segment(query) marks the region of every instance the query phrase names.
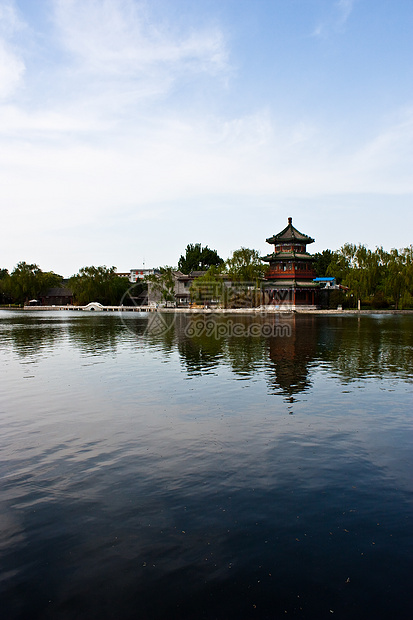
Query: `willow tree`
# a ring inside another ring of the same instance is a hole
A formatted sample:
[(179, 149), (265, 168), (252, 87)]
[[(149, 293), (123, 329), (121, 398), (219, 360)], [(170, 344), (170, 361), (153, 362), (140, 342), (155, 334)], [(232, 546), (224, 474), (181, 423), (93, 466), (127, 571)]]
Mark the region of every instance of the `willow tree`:
[(231, 281), (236, 282), (255, 283), (264, 278), (267, 267), (261, 260), (259, 252), (256, 250), (243, 247), (234, 251), (229, 259), (227, 259), (225, 266), (228, 277)]
[(148, 284), (148, 297), (167, 303), (173, 303), (175, 300), (175, 280), (173, 270), (173, 268), (169, 266), (159, 267), (159, 273), (151, 274), (145, 277), (145, 280)]
[(383, 258), (385, 265), (384, 290), (391, 299), (397, 309), (401, 306), (411, 305), (413, 301), (413, 244), (408, 247), (398, 250), (393, 248), (389, 253), (385, 253)]
[(397, 310), (401, 306), (405, 307), (413, 304), (413, 245), (399, 250), (393, 249), (389, 252), (378, 246), (373, 252), (364, 245), (346, 244), (334, 253), (327, 270), (327, 274), (334, 277), (348, 287), (353, 298), (367, 301), (376, 302), (380, 299), (385, 303), (392, 302)]
[(60, 286), (63, 277), (53, 272), (43, 272), (37, 264), (29, 264), (23, 261), (17, 264), (10, 275), (4, 277), (4, 294), (10, 297), (16, 303), (25, 303), (32, 299), (36, 299), (49, 288)]
[(104, 305), (119, 305), (123, 296), (130, 286), (128, 278), (119, 276), (116, 272), (116, 267), (96, 266), (88, 266), (80, 269), (78, 273), (70, 278), (68, 283), (69, 287), (73, 292), (76, 302), (81, 305), (85, 305), (91, 302), (98, 302)]
[(223, 299), (224, 287), (224, 279), (225, 279), (223, 265), (219, 266), (212, 266), (207, 270), (205, 274), (194, 279), (190, 288), (191, 299), (199, 303), (221, 303)]

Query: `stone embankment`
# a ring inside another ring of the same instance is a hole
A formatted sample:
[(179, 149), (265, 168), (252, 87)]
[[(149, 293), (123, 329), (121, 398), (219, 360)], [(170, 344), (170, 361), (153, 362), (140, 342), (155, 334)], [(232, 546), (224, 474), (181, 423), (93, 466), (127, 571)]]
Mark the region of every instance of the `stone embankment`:
[[(351, 315), (363, 315), (380, 314), (384, 315), (413, 314), (413, 310), (384, 310), (332, 309), (315, 309), (307, 307), (275, 306), (265, 306), (254, 308), (244, 308), (234, 309), (198, 307), (194, 308), (172, 308), (149, 306), (104, 306), (92, 303), (87, 306), (26, 306), (22, 309), (26, 311), (78, 311), (115, 312), (154, 312), (175, 313), (198, 314), (289, 314), (336, 315), (334, 316)], [(3, 306), (0, 310), (20, 310), (23, 308), (9, 307)]]

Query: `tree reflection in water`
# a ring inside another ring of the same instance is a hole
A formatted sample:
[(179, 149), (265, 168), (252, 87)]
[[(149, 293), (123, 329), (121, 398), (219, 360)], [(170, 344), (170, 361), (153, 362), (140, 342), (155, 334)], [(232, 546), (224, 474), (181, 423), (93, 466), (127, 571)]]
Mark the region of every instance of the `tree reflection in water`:
[[(91, 315), (83, 313), (19, 313), (3, 315), (1, 325), (1, 336), (4, 343), (10, 342), (18, 356), (33, 359), (50, 351), (65, 339), (86, 355), (96, 355), (103, 352), (116, 353), (120, 345), (138, 347), (140, 343), (166, 355), (178, 351), (187, 375), (212, 373), (228, 366), (239, 378), (249, 378), (261, 373), (265, 373), (270, 394), (281, 394), (292, 404), (297, 395), (309, 389), (312, 384), (312, 370), (326, 368), (333, 372), (345, 384), (360, 378), (392, 376), (408, 380), (413, 366), (413, 315), (348, 315), (336, 316), (288, 314), (282, 315), (199, 315), (176, 313), (102, 313)], [(256, 326), (255, 332), (251, 333), (251, 326)]]

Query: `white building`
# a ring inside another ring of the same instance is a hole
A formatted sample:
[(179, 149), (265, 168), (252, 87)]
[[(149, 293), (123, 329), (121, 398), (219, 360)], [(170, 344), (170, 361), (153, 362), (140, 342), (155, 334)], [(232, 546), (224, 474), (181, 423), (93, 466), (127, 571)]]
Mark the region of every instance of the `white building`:
[(144, 278), (149, 275), (152, 275), (156, 273), (159, 273), (159, 270), (152, 268), (153, 269), (147, 268), (138, 268), (136, 269), (131, 269), (128, 275), (129, 277), (129, 281), (133, 283), (138, 281), (139, 280)]

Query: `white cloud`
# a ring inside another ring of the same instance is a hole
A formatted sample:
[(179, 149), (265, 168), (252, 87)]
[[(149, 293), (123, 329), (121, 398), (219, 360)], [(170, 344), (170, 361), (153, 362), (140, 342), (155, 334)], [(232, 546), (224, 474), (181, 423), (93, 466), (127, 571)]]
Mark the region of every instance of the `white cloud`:
[(3, 41), (0, 41), (0, 99), (6, 99), (12, 95), (21, 81), (25, 68), (24, 64), (6, 45)]
[[(179, 203), (198, 202), (208, 196), (230, 196), (234, 199), (249, 196), (259, 199), (263, 196), (300, 196), (305, 199), (336, 193), (405, 193), (413, 190), (407, 165), (412, 122), (410, 117), (384, 128), (369, 143), (356, 146), (346, 153), (340, 153), (338, 146), (331, 143), (327, 132), (321, 128), (300, 123), (289, 127), (277, 126), (267, 110), (250, 116), (231, 120), (203, 119), (187, 121), (176, 117), (153, 119), (141, 126), (133, 126), (114, 136), (103, 137), (99, 143), (82, 139), (82, 132), (74, 125), (75, 137), (60, 139), (27, 141), (23, 139), (9, 142), (7, 149), (0, 146), (0, 185), (2, 189), (3, 204), (9, 205), (11, 219), (18, 211), (22, 219), (33, 220), (33, 208), (40, 219), (52, 213), (56, 222), (88, 226), (116, 214), (127, 219), (148, 219), (150, 208), (168, 210), (170, 204), (179, 218)], [(37, 119), (39, 132), (45, 127), (54, 134), (54, 124), (59, 124), (59, 119)]]
[(77, 60), (77, 70), (105, 79), (139, 80), (145, 75), (148, 79), (154, 71), (159, 71), (158, 80), (164, 80), (167, 72), (166, 85), (173, 79), (174, 74), (186, 71), (205, 72), (213, 74), (225, 68), (227, 56), (221, 32), (215, 28), (206, 28), (201, 31), (187, 33), (173, 32), (170, 28), (152, 25), (144, 3), (130, 0), (55, 0), (55, 22), (60, 42)]
[(383, 128), (378, 135), (358, 149), (354, 156), (353, 163), (354, 173), (361, 177), (366, 187), (376, 185), (381, 192), (407, 193), (413, 191), (413, 181), (411, 173), (411, 155), (413, 151), (413, 110), (409, 109), (400, 114), (400, 118), (391, 124)]
[(337, 0), (339, 1), (335, 4), (338, 14), (337, 24), (342, 27), (347, 21), (352, 11), (355, 0)]
[[(24, 65), (10, 38), (16, 31), (15, 13), (11, 12), (3, 39), (8, 74), (0, 82), (10, 98), (0, 106), (0, 186), (4, 218), (9, 230), (10, 254), (20, 261), (27, 240), (49, 252), (49, 240), (42, 235), (53, 237), (58, 255), (60, 239), (69, 240), (68, 227), (83, 239), (72, 236), (67, 244), (82, 255), (93, 231), (107, 229), (107, 244), (99, 250), (102, 254), (112, 247), (110, 236), (115, 229), (127, 239), (118, 249), (134, 242), (133, 225), (149, 227), (140, 242), (152, 247), (159, 236), (166, 239), (172, 226), (175, 234), (185, 236), (189, 220), (196, 229), (194, 214), (208, 226), (208, 208), (227, 230), (248, 203), (256, 208), (274, 201), (325, 202), (330, 195), (339, 195), (343, 203), (356, 194), (402, 195), (413, 190), (409, 167), (413, 113), (408, 110), (394, 118), (374, 120), (375, 129), (367, 140), (351, 130), (344, 136), (327, 115), (323, 122), (312, 117), (310, 108), (305, 118), (280, 117), (270, 100), (257, 108), (240, 106), (220, 79), (229, 72), (224, 34), (217, 27), (190, 28), (153, 25), (144, 4), (123, 0), (60, 0), (56, 2), (52, 32), (37, 56), (53, 60), (43, 63), (27, 62), (24, 96), (12, 98), (23, 78)], [(335, 21), (348, 18), (353, 3), (339, 3), (335, 9)], [(223, 92), (226, 96), (219, 113), (210, 108), (209, 101), (217, 101)], [(118, 259), (90, 257), (90, 261), (107, 260), (119, 265)], [(239, 224), (239, 229), (247, 238), (250, 228)], [(35, 39), (38, 51), (44, 40), (39, 36)], [(153, 248), (154, 261), (171, 259), (158, 259), (158, 250)], [(102, 245), (96, 240), (93, 251)], [(216, 89), (210, 97), (210, 86)]]
[(14, 35), (15, 32), (24, 28), (24, 24), (19, 15), (13, 1), (2, 0), (0, 7), (0, 35), (8, 38)]
[(355, 0), (338, 0), (333, 6), (329, 15), (319, 22), (312, 32), (310, 36), (323, 38), (328, 36), (332, 33), (343, 32), (346, 24), (353, 10)]
[(23, 26), (12, 3), (6, 2), (0, 5), (0, 101), (9, 98), (15, 91), (21, 82), (25, 69), (24, 63), (17, 52), (14, 48), (12, 43), (14, 34), (23, 27)]

